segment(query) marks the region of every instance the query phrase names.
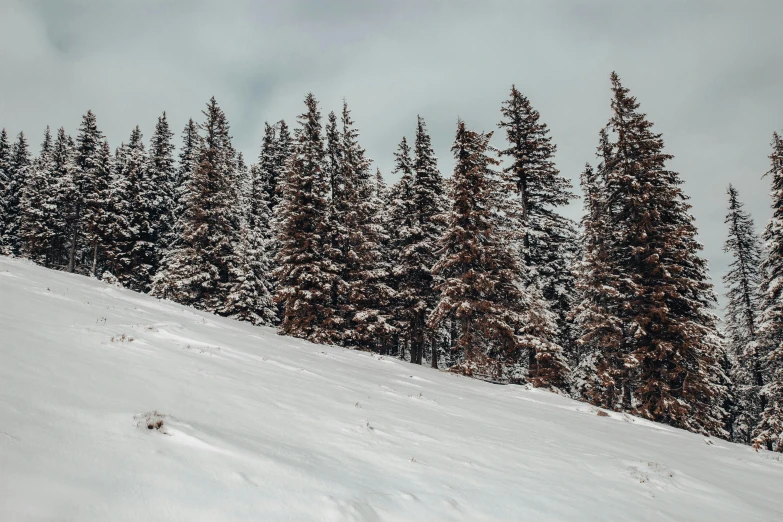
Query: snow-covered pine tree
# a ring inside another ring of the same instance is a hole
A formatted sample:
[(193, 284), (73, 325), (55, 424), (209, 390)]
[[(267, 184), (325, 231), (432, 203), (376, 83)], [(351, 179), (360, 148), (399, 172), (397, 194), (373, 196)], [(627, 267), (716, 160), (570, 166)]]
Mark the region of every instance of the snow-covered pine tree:
[(342, 114), (341, 151), (341, 177), (345, 185), (344, 191), (346, 207), (343, 224), (347, 233), (346, 242), (347, 249), (344, 253), (345, 266), (343, 277), (347, 293), (344, 311), (346, 319), (343, 342), (361, 348), (378, 350), (395, 330), (384, 313), (392, 296), (392, 290), (386, 285), (387, 269), (382, 257), (382, 236), (378, 200), (374, 197), (375, 183), (365, 151), (358, 143), (358, 134), (346, 103), (344, 101)]
[(192, 283), (196, 277), (195, 268), (189, 261), (197, 255), (190, 242), (190, 225), (192, 218), (191, 210), (193, 205), (197, 205), (193, 177), (198, 161), (199, 145), (201, 138), (198, 132), (198, 125), (191, 118), (183, 129), (178, 168), (176, 175), (175, 202), (173, 237), (163, 252), (160, 267), (153, 279), (152, 294), (164, 298), (170, 299), (179, 303), (193, 306), (198, 294)]
[(51, 157), (53, 145), (50, 129), (47, 125), (39, 155), (33, 162), (30, 172), (26, 178), (20, 194), (20, 226), (19, 231), (21, 255), (39, 264), (47, 265), (47, 255), (54, 232), (48, 226), (48, 214), (57, 210), (49, 206), (53, 190), (52, 186), (55, 180), (50, 177), (52, 173), (51, 164)]
[(7, 130), (4, 128), (0, 130), (0, 253), (3, 253), (3, 232), (7, 226), (8, 216), (7, 211), (10, 186), (10, 179), (9, 166), (11, 151), (11, 146), (8, 139)]
[(112, 178), (108, 188), (105, 211), (105, 228), (102, 241), (104, 256), (102, 278), (107, 281), (118, 282), (126, 287), (132, 283), (132, 256), (133, 246), (138, 236), (138, 230), (133, 227), (133, 219), (135, 200), (134, 196), (138, 190), (138, 185), (134, 186), (140, 175), (139, 171), (143, 168), (144, 154), (140, 134), (134, 130), (131, 136), (132, 145), (123, 143), (116, 149), (112, 163)]
[(276, 198), (276, 187), (279, 173), (276, 168), (277, 152), (277, 139), (275, 126), (265, 122), (265, 128), (258, 163), (256, 167), (257, 173), (253, 178), (255, 183), (260, 183), (263, 188), (269, 191), (265, 198), (270, 207), (270, 213), (273, 209), (272, 201)]
[(20, 132), (16, 142), (13, 144), (8, 162), (7, 173), (8, 181), (6, 187), (5, 198), (5, 209), (6, 217), (4, 221), (5, 227), (0, 236), (0, 251), (7, 255), (19, 255), (21, 244), (20, 229), (22, 218), (22, 211), (21, 206), (22, 194), (27, 178), (31, 175), (32, 167), (32, 158), (29, 150), (29, 146), (23, 132)]
[(760, 421), (753, 431), (753, 443), (756, 448), (763, 447), (773, 451), (783, 452), (783, 138), (775, 132), (772, 140), (771, 168), (767, 174), (771, 176), (772, 184), (773, 214), (764, 231), (765, 250), (761, 267), (762, 276), (760, 290), (761, 309), (757, 339), (759, 356), (763, 358), (762, 377), (764, 386), (761, 390), (762, 413)]
[(345, 281), (347, 265), (346, 257), (350, 248), (347, 215), (349, 211), (348, 188), (345, 177), (342, 136), (338, 127), (337, 118), (334, 112), (329, 112), (325, 129), (325, 144), (324, 171), (329, 184), (328, 197), (328, 209), (326, 215), (326, 240), (323, 247), (323, 254), (328, 261), (334, 276), (331, 280), (329, 307), (332, 309), (330, 313), (330, 330), (334, 335), (329, 342), (341, 345), (347, 339), (346, 324), (350, 319), (348, 300), (348, 286)]
[[(177, 186), (177, 173), (174, 157), (174, 146), (172, 142), (173, 134), (170, 130), (165, 111), (158, 119), (150, 143), (148, 164), (146, 169), (149, 182), (150, 194), (148, 195), (150, 211), (149, 219), (152, 226), (150, 241), (155, 244), (154, 255), (154, 264), (151, 271), (154, 275), (159, 269), (160, 261), (169, 244), (174, 241), (175, 215), (175, 206)], [(146, 285), (148, 289), (151, 282)]]
[(440, 293), (438, 302), (428, 319), (429, 328), (436, 329), (448, 316), (453, 316), (459, 325), (454, 350), (459, 353), (454, 371), (490, 380), (507, 380), (506, 369), (518, 359), (520, 340), (517, 334), (523, 320), (522, 310), (526, 305), (527, 296), (520, 279), (521, 266), (506, 234), (508, 230), (500, 221), (505, 198), (504, 189), (494, 169), (499, 162), (487, 154), (490, 134), (481, 134), (468, 130), (463, 122), (459, 121), (453, 150), (456, 161), (452, 189), (452, 206), (445, 231), (439, 242), (440, 258), (433, 268), (433, 273), (443, 279), (437, 287)]
[(51, 267), (65, 267), (69, 264), (70, 242), (74, 236), (74, 229), (77, 225), (75, 211), (78, 198), (77, 190), (74, 181), (74, 146), (72, 140), (61, 126), (58, 132), (53, 147), (51, 157), (51, 166), (52, 172), (50, 176), (53, 181), (50, 206), (57, 210), (47, 214), (48, 222), (48, 228), (53, 231), (51, 250), (49, 257)]
[(612, 73), (612, 117), (608, 125), (610, 154), (602, 168), (606, 220), (610, 223), (612, 235), (608, 251), (609, 265), (622, 276), (606, 298), (607, 309), (618, 314), (623, 329), (621, 353), (630, 353), (637, 364), (631, 390), (633, 410), (643, 417), (693, 431), (725, 436), (723, 403), (726, 391), (720, 384), (721, 370), (716, 360), (720, 348), (716, 325), (717, 319), (710, 311), (716, 300), (707, 272), (707, 264), (698, 254), (702, 247), (696, 240), (696, 230), (679, 174), (666, 169), (665, 163), (672, 157), (664, 152), (661, 136), (652, 131), (652, 125), (638, 109), (640, 105), (621, 84), (616, 74)]
[(124, 209), (128, 214), (119, 218), (126, 220), (129, 238), (127, 242), (121, 242), (112, 246), (118, 259), (122, 259), (122, 263), (114, 263), (114, 270), (113, 274), (122, 285), (139, 292), (148, 292), (151, 285), (154, 267), (157, 263), (152, 218), (155, 207), (155, 188), (147, 170), (149, 163), (140, 129), (137, 125), (131, 133), (128, 144), (123, 144), (118, 150), (116, 156), (116, 175), (118, 183), (124, 178), (126, 184), (125, 195), (128, 205), (118, 201), (117, 211)]
[(760, 391), (763, 384), (762, 373), (763, 361), (759, 357), (756, 343), (759, 310), (758, 293), (760, 281), (761, 243), (754, 229), (752, 217), (744, 210), (735, 187), (729, 185), (727, 192), (729, 199), (728, 212), (725, 221), (729, 229), (724, 251), (733, 257), (729, 272), (723, 276), (723, 281), (728, 290), (726, 294), (727, 302), (724, 321), (728, 342), (727, 361), (730, 365), (735, 404), (732, 412), (730, 430), (734, 441), (749, 444), (752, 438), (752, 431), (759, 421), (761, 412)]
[(277, 312), (269, 288), (268, 277), (270, 265), (267, 250), (271, 238), (270, 223), (270, 211), (265, 182), (257, 165), (248, 170), (240, 153), (237, 162), (237, 186), (241, 188), (242, 193), (239, 199), (241, 210), (238, 241), (236, 249), (237, 262), (232, 265), (231, 280), (233, 284), (227, 296), (220, 314), (257, 325), (272, 326), (276, 320)]
[(397, 331), (394, 349), (404, 360), (407, 347), (410, 346), (412, 321), (415, 316), (415, 307), (418, 302), (418, 297), (409, 281), (418, 273), (413, 271), (414, 265), (402, 262), (409, 257), (409, 247), (413, 244), (415, 219), (416, 215), (413, 196), (414, 170), (410, 147), (405, 137), (403, 137), (395, 154), (395, 167), (394, 172), (400, 179), (392, 186), (387, 197), (386, 228), (389, 232), (389, 253), (391, 268), (387, 285), (396, 292), (391, 304), (393, 323)]
[[(618, 308), (623, 303), (617, 298), (619, 281), (622, 277), (611, 264), (610, 254), (613, 247), (611, 224), (606, 215), (609, 205), (604, 184), (606, 164), (602, 162), (595, 170), (588, 164), (581, 176), (581, 184), (584, 194), (583, 241), (583, 259), (578, 271), (577, 286), (581, 299), (575, 310), (575, 321), (580, 337), (576, 343), (580, 361), (573, 373), (573, 388), (576, 393), (594, 404), (608, 408), (631, 408), (631, 370), (635, 365), (623, 342), (623, 326)], [(602, 128), (598, 155), (609, 161), (611, 156), (607, 133)]]
[(294, 149), (286, 174), (282, 199), (279, 205), (277, 234), (279, 246), (275, 276), (278, 284), (275, 299), (282, 309), (281, 333), (317, 342), (328, 342), (336, 336), (333, 326), (334, 314), (330, 305), (332, 282), (336, 274), (328, 259), (324, 256), (327, 228), (325, 216), (328, 210), (329, 181), (324, 168), (325, 155), (322, 133), (321, 115), (315, 98), (310, 92), (305, 99), (306, 111), (298, 117), (299, 125), (295, 132)]
[(286, 177), (286, 173), (289, 168), (289, 164), (293, 151), (294, 143), (288, 127), (284, 120), (280, 120), (277, 124), (277, 136), (275, 162), (276, 173), (275, 176), (276, 181), (274, 194), (270, 194), (270, 201), (274, 217), (274, 211), (283, 196), (283, 189), (282, 185)]
[(413, 171), (412, 198), (414, 219), (406, 241), (407, 245), (398, 261), (403, 265), (400, 269), (405, 275), (398, 281), (402, 299), (407, 302), (410, 349), (410, 362), (422, 365), (427, 344), (429, 343), (433, 358), (438, 359), (437, 348), (432, 331), (427, 328), (427, 319), (438, 300), (438, 293), (435, 288), (436, 282), (432, 274), (432, 268), (437, 260), (436, 249), (444, 228), (443, 222), (446, 203), (443, 179), (437, 167), (437, 162), (423, 118), (418, 116), (413, 155)]
[(196, 166), (199, 137), (197, 124), (190, 118), (182, 133), (182, 144), (180, 149), (178, 167), (175, 175), (174, 204), (172, 237), (170, 241), (163, 250), (162, 255), (165, 257), (171, 248), (178, 242), (182, 232), (181, 227), (181, 221), (186, 212), (185, 203), (185, 195), (190, 188), (189, 184)]
[[(547, 368), (542, 365), (545, 360), (561, 360), (562, 345), (569, 346), (573, 344), (569, 315), (576, 299), (573, 268), (576, 257), (577, 237), (575, 223), (558, 212), (558, 208), (566, 205), (575, 198), (570, 182), (561, 175), (554, 163), (555, 146), (552, 142), (547, 126), (540, 119), (540, 114), (532, 107), (528, 99), (513, 86), (509, 98), (501, 107), (502, 118), (499, 127), (505, 130), (508, 146), (500, 154), (509, 159), (509, 165), (502, 172), (513, 192), (511, 218), (520, 232), (521, 240), (520, 250), (527, 282), (538, 287), (538, 292), (531, 292), (531, 297), (540, 293), (546, 301), (545, 305), (557, 314), (556, 324), (543, 331), (553, 331), (554, 336), (543, 340), (546, 345), (556, 347), (558, 353), (539, 358), (534, 348), (528, 355), (528, 379), (548, 385), (542, 373), (551, 374), (561, 367)], [(562, 383), (564, 376), (556, 375), (555, 380)]]
[[(69, 242), (70, 246), (68, 272), (75, 272), (79, 256), (82, 262), (91, 264), (91, 274), (96, 272), (99, 253), (99, 244), (101, 236), (101, 226), (106, 221), (104, 209), (111, 173), (102, 168), (101, 153), (104, 138), (102, 132), (98, 129), (96, 117), (92, 111), (88, 111), (83, 117), (75, 147), (75, 167), (73, 178), (75, 187), (74, 216), (75, 226), (71, 228), (73, 235)], [(88, 252), (78, 252), (84, 246), (89, 248)]]

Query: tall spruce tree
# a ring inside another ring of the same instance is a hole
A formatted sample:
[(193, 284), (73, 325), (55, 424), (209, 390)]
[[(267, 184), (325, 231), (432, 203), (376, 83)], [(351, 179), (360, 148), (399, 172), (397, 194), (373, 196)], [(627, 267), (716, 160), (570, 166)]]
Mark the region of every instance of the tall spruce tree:
[(416, 215), (413, 196), (414, 168), (410, 147), (405, 137), (403, 137), (395, 154), (395, 167), (394, 172), (400, 179), (393, 185), (388, 194), (387, 227), (389, 234), (389, 254), (392, 268), (389, 275), (389, 285), (395, 292), (391, 305), (392, 315), (397, 332), (397, 339), (395, 348), (403, 359), (411, 340), (412, 328), (418, 297), (411, 282), (418, 273), (416, 267), (406, 262), (410, 255), (409, 247), (413, 244)]
[[(502, 172), (513, 192), (510, 218), (515, 219), (521, 240), (520, 250), (528, 284), (535, 284), (539, 289), (530, 296), (540, 293), (546, 300), (546, 305), (557, 314), (557, 324), (545, 330), (554, 332), (552, 338), (543, 340), (550, 345), (571, 345), (573, 340), (568, 316), (575, 302), (573, 266), (576, 256), (577, 237), (575, 224), (558, 212), (558, 208), (567, 205), (574, 197), (570, 182), (561, 176), (554, 163), (555, 146), (552, 142), (547, 126), (540, 119), (540, 115), (531, 105), (528, 99), (512, 86), (509, 99), (503, 103), (501, 110), (504, 119), (498, 125), (505, 130), (508, 147), (500, 152), (510, 163)], [(531, 380), (546, 383), (543, 374), (552, 374), (557, 369), (545, 367), (533, 348), (528, 355), (528, 375)], [(548, 356), (544, 360), (560, 360), (560, 354), (553, 359)], [(557, 375), (555, 380), (562, 381), (563, 377)]]
[(423, 118), (418, 116), (413, 155), (413, 181), (411, 186), (413, 221), (405, 239), (406, 245), (398, 261), (400, 265), (396, 270), (400, 272), (398, 287), (401, 299), (405, 306), (410, 352), (410, 363), (422, 364), (427, 344), (431, 347), (432, 359), (439, 359), (433, 333), (427, 326), (427, 319), (438, 300), (436, 281), (432, 273), (432, 268), (437, 260), (436, 250), (444, 227), (443, 221), (446, 204), (443, 180), (437, 166), (437, 162)]
[(298, 117), (299, 125), (295, 132), (294, 149), (287, 171), (278, 219), (278, 239), (277, 268), (275, 273), (278, 284), (275, 299), (282, 309), (281, 333), (318, 342), (329, 342), (337, 336), (334, 326), (334, 312), (330, 305), (332, 281), (336, 276), (335, 269), (324, 255), (324, 250), (327, 240), (326, 214), (328, 210), (329, 181), (325, 173), (321, 115), (315, 98), (310, 92), (305, 99), (306, 111)]
[(154, 280), (153, 293), (207, 311), (223, 313), (227, 296), (236, 284), (235, 275), (241, 262), (238, 248), (241, 243), (240, 235), (238, 187), (239, 183), (237, 154), (231, 143), (227, 118), (213, 96), (203, 112), (205, 118), (193, 157), (194, 163), (193, 171), (184, 177), (180, 204), (184, 209), (179, 228), (179, 236), (167, 253), (161, 273)]
[(283, 191), (282, 183), (286, 178), (286, 173), (289, 168), (289, 163), (293, 153), (294, 143), (288, 127), (284, 120), (280, 120), (277, 124), (277, 138), (275, 162), (277, 184), (276, 182), (274, 195), (270, 200), (273, 211), (281, 200), (283, 196)]
[(663, 141), (643, 114), (638, 111), (639, 105), (613, 72), (611, 76), (613, 96), (611, 118), (604, 136), (609, 139), (598, 148), (603, 155), (602, 180), (604, 212), (612, 238), (607, 242), (606, 261), (620, 276), (607, 281), (603, 291), (607, 294), (600, 306), (606, 315), (616, 315), (613, 324), (621, 329), (620, 345), (599, 353), (599, 366), (612, 366), (603, 375), (624, 377), (622, 382), (605, 382), (606, 393), (597, 402), (607, 407), (631, 409), (643, 417), (693, 431), (725, 436), (723, 403), (726, 391), (720, 384), (722, 373), (716, 359), (720, 348), (715, 316), (710, 311), (716, 300), (707, 272), (706, 262), (698, 254), (702, 247), (696, 240), (696, 231), (679, 175), (664, 166), (671, 156), (663, 152)]
[(74, 180), (75, 165), (74, 160), (74, 146), (72, 138), (66, 134), (65, 129), (61, 127), (58, 131), (54, 144), (51, 159), (53, 190), (51, 206), (55, 207), (56, 211), (48, 214), (48, 226), (53, 232), (53, 239), (50, 256), (52, 267), (66, 267), (69, 263), (71, 249), (70, 242), (74, 236), (74, 229), (77, 225), (76, 216), (76, 203), (78, 199), (77, 189)]
[[(576, 346), (579, 361), (572, 374), (573, 388), (577, 395), (597, 404), (614, 406), (620, 402), (618, 396), (626, 387), (624, 369), (630, 366), (623, 363), (626, 355), (621, 352), (622, 325), (616, 309), (616, 279), (618, 275), (609, 264), (609, 254), (611, 242), (611, 232), (604, 215), (607, 205), (602, 162), (597, 171), (587, 164), (580, 177), (581, 186), (584, 194), (584, 214), (582, 220), (582, 241), (583, 258), (578, 268), (577, 289), (581, 299), (576, 307), (574, 320), (579, 336)], [(608, 147), (608, 136), (603, 128), (600, 134), (603, 147), (599, 147), (599, 154)]]
[(20, 251), (23, 256), (39, 264), (47, 265), (47, 257), (54, 232), (49, 228), (48, 215), (56, 211), (56, 207), (51, 207), (53, 191), (52, 186), (56, 180), (52, 177), (51, 160), (53, 144), (50, 129), (47, 125), (39, 155), (33, 163), (21, 191), (20, 198), (20, 224), (19, 229)]
[(727, 302), (725, 317), (725, 326), (729, 344), (727, 358), (733, 385), (735, 403), (732, 409), (730, 428), (732, 440), (747, 444), (751, 442), (753, 428), (758, 424), (761, 412), (760, 391), (763, 384), (762, 373), (763, 363), (758, 354), (757, 343), (759, 306), (758, 291), (760, 280), (761, 246), (751, 216), (744, 210), (736, 189), (730, 184), (727, 191), (729, 198), (728, 212), (725, 221), (729, 230), (724, 249), (733, 259), (728, 273), (723, 276), (723, 281), (728, 290), (726, 294)]
[(783, 138), (775, 132), (772, 140), (771, 168), (767, 174), (771, 176), (772, 184), (773, 214), (765, 229), (763, 236), (766, 246), (762, 263), (762, 279), (760, 287), (761, 305), (758, 334), (758, 356), (763, 358), (761, 370), (763, 386), (761, 390), (762, 416), (753, 433), (755, 448), (764, 447), (772, 451), (783, 452)]
[(452, 192), (452, 207), (445, 231), (439, 242), (440, 258), (433, 268), (434, 274), (443, 278), (437, 288), (440, 293), (439, 300), (428, 319), (429, 327), (435, 329), (448, 317), (453, 316), (458, 324), (458, 336), (454, 348), (458, 355), (455, 370), (465, 374), (492, 380), (505, 380), (509, 378), (506, 370), (518, 360), (521, 342), (519, 334), (525, 318), (523, 311), (530, 304), (520, 279), (520, 263), (509, 241), (509, 229), (500, 221), (505, 201), (504, 187), (493, 168), (500, 163), (488, 155), (487, 151), (491, 134), (481, 134), (468, 130), (463, 122), (459, 121), (453, 150), (456, 161)]
[[(174, 146), (172, 142), (173, 134), (170, 129), (165, 111), (158, 119), (150, 143), (148, 164), (146, 169), (149, 182), (150, 192), (148, 196), (152, 228), (150, 232), (150, 242), (154, 244), (154, 262), (150, 273), (155, 274), (159, 268), (160, 261), (168, 245), (174, 240), (175, 216), (175, 206), (177, 186), (177, 172), (174, 159)], [(150, 283), (148, 281), (145, 287), (149, 288)]]
[[(96, 272), (99, 253), (102, 224), (106, 221), (104, 213), (104, 204), (108, 189), (111, 173), (102, 167), (101, 152), (104, 138), (102, 132), (98, 129), (96, 116), (89, 110), (83, 117), (75, 147), (75, 167), (73, 178), (75, 188), (74, 217), (75, 225), (72, 229), (73, 236), (70, 241), (70, 247), (68, 271), (73, 273), (77, 267), (78, 257), (83, 254), (82, 261), (91, 262), (92, 272)], [(79, 252), (83, 247), (87, 247), (87, 252)]]
[(343, 224), (347, 233), (344, 253), (345, 267), (343, 277), (347, 293), (344, 310), (346, 315), (344, 343), (366, 349), (379, 349), (394, 330), (385, 312), (393, 293), (386, 283), (388, 267), (384, 264), (382, 254), (382, 236), (378, 200), (374, 197), (375, 181), (363, 148), (358, 144), (358, 131), (355, 127), (346, 103), (344, 101), (342, 114), (341, 151), (341, 168), (346, 208)]
[(179, 155), (179, 162), (176, 175), (174, 224), (173, 237), (162, 253), (160, 268), (153, 279), (152, 291), (153, 295), (170, 299), (185, 305), (193, 305), (198, 294), (192, 283), (195, 277), (195, 268), (188, 261), (198, 254), (190, 243), (190, 223), (192, 222), (196, 195), (194, 181), (194, 174), (198, 161), (198, 153), (201, 139), (198, 126), (191, 118), (182, 132), (182, 143)]
[(6, 130), (3, 128), (0, 132), (0, 253), (3, 253), (3, 238), (5, 229), (9, 218), (8, 211), (8, 199), (10, 195), (11, 178), (9, 169), (10, 165), (11, 147)]
[(120, 146), (116, 151), (114, 164), (115, 170), (113, 181), (109, 189), (110, 195), (107, 199), (111, 206), (107, 210), (107, 221), (111, 229), (111, 239), (106, 242), (105, 248), (110, 273), (125, 287), (141, 292), (146, 291), (148, 287), (154, 250), (149, 240), (152, 224), (150, 218), (150, 181), (147, 175), (147, 156), (140, 129), (137, 125), (131, 133), (129, 142)]
[(340, 345), (350, 338), (346, 329), (346, 324), (350, 319), (348, 300), (349, 289), (346, 283), (347, 257), (350, 248), (349, 241), (350, 230), (347, 221), (347, 216), (350, 211), (349, 192), (350, 187), (345, 177), (343, 142), (335, 112), (329, 112), (325, 129), (325, 144), (324, 171), (329, 184), (328, 193), (328, 209), (326, 215), (326, 240), (323, 247), (323, 253), (334, 275), (331, 280), (329, 305), (333, 336), (330, 342)]
[(238, 241), (236, 249), (238, 263), (233, 263), (231, 278), (233, 285), (226, 298), (221, 314), (257, 325), (271, 326), (276, 320), (276, 310), (267, 280), (270, 268), (267, 250), (271, 239), (270, 222), (270, 212), (266, 185), (257, 166), (248, 170), (240, 153), (237, 162), (237, 185), (241, 190), (238, 206), (241, 210)]
[(16, 141), (11, 148), (6, 174), (8, 178), (5, 194), (5, 212), (4, 229), (0, 238), (0, 243), (3, 253), (10, 255), (19, 255), (22, 244), (22, 240), (20, 236), (20, 229), (22, 221), (22, 195), (27, 179), (32, 173), (32, 158), (29, 150), (29, 146), (23, 132), (20, 132)]

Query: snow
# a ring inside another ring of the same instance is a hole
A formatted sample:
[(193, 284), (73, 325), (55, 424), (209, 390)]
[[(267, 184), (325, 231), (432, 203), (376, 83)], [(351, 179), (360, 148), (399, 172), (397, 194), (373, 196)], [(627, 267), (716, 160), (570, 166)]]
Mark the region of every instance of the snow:
[[(383, 357), (276, 336), (275, 331), (213, 316), (82, 277), (49, 270), (0, 256), (0, 520), (156, 521), (313, 520), (327, 521), (712, 520), (783, 520), (783, 462), (780, 455), (705, 437), (615, 413), (600, 417), (595, 408), (545, 391), (490, 384)], [(161, 429), (147, 429), (144, 414), (156, 410), (164, 415)]]

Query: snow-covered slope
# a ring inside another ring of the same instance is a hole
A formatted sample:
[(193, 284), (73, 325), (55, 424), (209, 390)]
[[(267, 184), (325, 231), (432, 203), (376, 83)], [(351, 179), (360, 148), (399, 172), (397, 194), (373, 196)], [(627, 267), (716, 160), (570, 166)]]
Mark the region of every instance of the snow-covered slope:
[[(274, 331), (216, 317), (81, 277), (42, 269), (21, 261), (0, 257), (0, 520), (186, 521), (349, 520), (435, 521), (444, 520), (706, 520), (783, 521), (783, 461), (777, 456), (617, 414), (601, 417), (593, 407), (542, 391), (488, 384), (387, 358), (277, 336)], [(149, 430), (140, 414), (153, 410), (166, 414), (162, 428)]]

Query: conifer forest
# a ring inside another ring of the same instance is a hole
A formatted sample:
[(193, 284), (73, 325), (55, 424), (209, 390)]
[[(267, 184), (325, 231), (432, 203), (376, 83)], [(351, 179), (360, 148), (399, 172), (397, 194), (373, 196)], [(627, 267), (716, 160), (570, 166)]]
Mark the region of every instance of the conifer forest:
[[(477, 129), (468, 121), (456, 120), (452, 149), (435, 152), (424, 116), (410, 122), (410, 134), (387, 146), (395, 165), (387, 181), (363, 149), (361, 127), (371, 122), (355, 121), (347, 101), (331, 111), (307, 93), (298, 115), (267, 124), (257, 157), (245, 158), (233, 145), (229, 118), (213, 96), (178, 135), (161, 113), (149, 137), (137, 125), (120, 145), (106, 140), (99, 115), (88, 110), (74, 129), (48, 127), (35, 137), (4, 128), (0, 134), (0, 252), (55, 270), (73, 273), (255, 325), (275, 328), (280, 335), (370, 352), (495, 383), (543, 388), (604, 408), (763, 449), (783, 452), (783, 136), (773, 133), (767, 171), (756, 173), (770, 184), (772, 219), (758, 226), (743, 206), (741, 190), (725, 187), (725, 249), (733, 261), (725, 278), (725, 311), (710, 275), (681, 175), (670, 168), (673, 154), (633, 93), (612, 72), (606, 89), (606, 125), (595, 130), (595, 157), (588, 157), (577, 188), (557, 168), (557, 149), (545, 120), (521, 89), (512, 85), (505, 100), (497, 100), (497, 128)], [(564, 216), (563, 208), (580, 198), (583, 210), (579, 223)], [(441, 172), (436, 155), (454, 157), (454, 172)]]

